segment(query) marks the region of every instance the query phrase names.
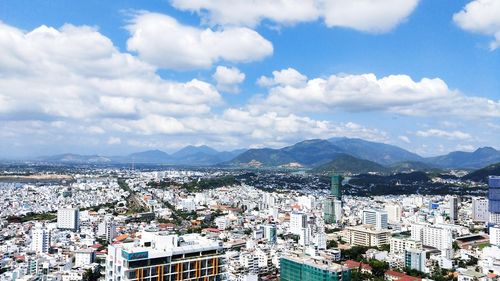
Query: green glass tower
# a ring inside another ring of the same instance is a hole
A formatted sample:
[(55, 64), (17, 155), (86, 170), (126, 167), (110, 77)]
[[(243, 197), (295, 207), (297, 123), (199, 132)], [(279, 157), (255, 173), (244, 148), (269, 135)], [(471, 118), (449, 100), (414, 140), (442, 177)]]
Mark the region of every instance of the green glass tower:
[(331, 195), (335, 197), (337, 198), (335, 199), (341, 200), (342, 194), (342, 183), (343, 177), (339, 175), (333, 175), (331, 178)]
[(306, 257), (282, 257), (280, 260), (280, 281), (314, 281), (318, 280), (327, 281), (351, 281), (351, 270), (348, 268), (331, 262), (319, 261)]

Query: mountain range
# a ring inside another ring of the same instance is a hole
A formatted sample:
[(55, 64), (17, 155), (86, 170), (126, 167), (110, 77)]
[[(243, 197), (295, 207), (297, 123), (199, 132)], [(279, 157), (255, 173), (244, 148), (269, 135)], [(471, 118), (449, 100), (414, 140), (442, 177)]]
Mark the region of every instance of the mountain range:
[(476, 169), (500, 162), (500, 151), (490, 147), (484, 147), (472, 152), (455, 151), (445, 155), (425, 158), (397, 146), (354, 138), (332, 138), (327, 140), (321, 139), (306, 140), (292, 145), (277, 149), (273, 148), (243, 149), (231, 151), (219, 151), (207, 146), (187, 146), (176, 152), (171, 154), (158, 150), (151, 150), (134, 153), (124, 156), (112, 156), (64, 154), (37, 158), (36, 161), (71, 163), (141, 163), (197, 166), (207, 166), (216, 165), (230, 167), (240, 167), (251, 166), (270, 167), (287, 166), (311, 168), (317, 171), (326, 171), (328, 165), (337, 171), (350, 167), (348, 172), (357, 173), (368, 172), (428, 170), (437, 169)]

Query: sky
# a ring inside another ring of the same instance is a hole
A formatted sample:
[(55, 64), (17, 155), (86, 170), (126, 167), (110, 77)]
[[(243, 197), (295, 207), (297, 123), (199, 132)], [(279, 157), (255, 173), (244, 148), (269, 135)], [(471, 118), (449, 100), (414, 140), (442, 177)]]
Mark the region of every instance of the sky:
[(70, 1), (62, 0), (0, 0), (0, 158), (24, 158), (68, 152), (85, 154), (120, 155), (152, 149), (172, 152), (187, 145), (208, 145), (219, 150), (261, 147), (282, 147), (305, 139), (339, 137), (354, 137), (396, 145), (425, 156), (444, 154), (454, 150), (470, 151), (488, 145), (500, 149), (500, 5), (499, 0), (225, 0)]

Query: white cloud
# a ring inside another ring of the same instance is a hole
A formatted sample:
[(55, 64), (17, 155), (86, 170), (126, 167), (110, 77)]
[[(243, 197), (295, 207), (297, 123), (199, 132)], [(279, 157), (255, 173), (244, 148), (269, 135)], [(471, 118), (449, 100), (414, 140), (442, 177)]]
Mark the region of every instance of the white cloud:
[(107, 143), (110, 145), (114, 145), (121, 144), (121, 139), (118, 137), (111, 137), (109, 138)]
[[(463, 118), (488, 117), (500, 117), (500, 101), (495, 101), (480, 97), (470, 97), (449, 89), (446, 83), (438, 78), (424, 78), (419, 81), (415, 81), (407, 75), (394, 75), (378, 78), (373, 74), (351, 75), (334, 75), (324, 78), (315, 78), (307, 80), (296, 71), (291, 69), (273, 73), (273, 78), (265, 77), (258, 80), (261, 85), (272, 85), (267, 96), (255, 101), (252, 106), (258, 110), (271, 110), (287, 112), (309, 112), (342, 110), (351, 112), (372, 111), (382, 111), (414, 116), (454, 115)], [(300, 79), (279, 79), (277, 73), (294, 73), (293, 77), (300, 77)]]
[(210, 112), (210, 106), (221, 102), (221, 97), (212, 85), (195, 79), (185, 83), (163, 80), (155, 72), (154, 68), (129, 54), (119, 52), (108, 38), (99, 33), (96, 29), (84, 26), (80, 27), (70, 25), (66, 25), (59, 29), (43, 26), (27, 32), (0, 23), (0, 83), (2, 87), (0, 94), (0, 113), (14, 119), (30, 118), (34, 116), (38, 118), (72, 118), (76, 119), (105, 117), (137, 119), (150, 114), (167, 114), (171, 116), (180, 116), (188, 114), (206, 114)]
[(483, 34), (493, 36), (494, 40), (490, 44), (490, 48), (493, 50), (500, 46), (500, 1), (496, 0), (473, 0), (466, 5), (460, 12), (454, 14), (453, 19), (458, 26), (465, 30)]
[(164, 68), (181, 70), (201, 68), (208, 68), (215, 63), (220, 61), (241, 62), (247, 62), (260, 60), (272, 54), (273, 50), (272, 44), (252, 29), (241, 27), (229, 27), (221, 30), (203, 29), (182, 25), (173, 18), (166, 15), (155, 13), (140, 13), (135, 16), (127, 28), (131, 35), (127, 42), (128, 51), (136, 51), (141, 59), (159, 67)]
[(456, 150), (461, 151), (474, 151), (476, 148), (472, 145), (463, 144), (459, 144), (456, 146)]
[(215, 79), (217, 86), (216, 84), (217, 89), (224, 92), (233, 93), (238, 93), (240, 90), (238, 85), (243, 82), (245, 78), (245, 74), (241, 72), (238, 68), (234, 67), (217, 66), (216, 70), (212, 77)]
[(406, 136), (402, 135), (402, 136), (397, 137), (404, 142), (407, 143), (411, 143), (410, 139)]
[(280, 71), (273, 71), (273, 77), (262, 76), (258, 79), (257, 84), (264, 87), (269, 87), (277, 85), (285, 86), (287, 85), (295, 87), (299, 87), (304, 85), (307, 81), (307, 77), (296, 70), (292, 68), (288, 68)]
[(416, 135), (420, 137), (440, 137), (449, 139), (454, 140), (467, 140), (472, 138), (473, 137), (469, 134), (461, 131), (455, 130), (457, 131), (446, 131), (438, 129), (428, 129), (430, 130), (422, 131), (418, 131), (417, 130)]
[(393, 28), (410, 15), (418, 4), (420, 0), (359, 0), (355, 1), (347, 0), (277, 0), (273, 1), (263, 0), (172, 0), (173, 6), (182, 10), (193, 11), (201, 15), (209, 24), (218, 24), (226, 26), (247, 26), (254, 27), (264, 20), (268, 20), (274, 23), (288, 25), (303, 22), (309, 22), (323, 19), (328, 27), (345, 27), (367, 32), (385, 32)]
[(330, 27), (345, 27), (368, 32), (387, 32), (396, 26), (410, 15), (418, 5), (419, 0), (384, 0), (380, 1), (366, 0), (326, 0), (324, 14), (326, 25)]

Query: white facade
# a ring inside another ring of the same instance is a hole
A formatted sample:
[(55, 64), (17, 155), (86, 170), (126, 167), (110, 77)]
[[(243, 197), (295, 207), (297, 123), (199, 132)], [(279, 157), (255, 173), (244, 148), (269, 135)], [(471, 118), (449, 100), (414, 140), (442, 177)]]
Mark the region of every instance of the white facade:
[(400, 237), (394, 236), (390, 238), (390, 253), (395, 254), (400, 254), (405, 252), (405, 250), (414, 249), (422, 250), (422, 242), (418, 240), (414, 240), (406, 237)]
[(111, 217), (106, 217), (98, 226), (98, 233), (97, 231), (98, 236), (103, 237), (109, 242), (111, 243), (113, 240), (118, 234), (116, 230), (116, 225), (114, 221)]
[(473, 198), (472, 201), (472, 217), (474, 221), (483, 222), (489, 221), (488, 220), (488, 214), (489, 216), (488, 207), (488, 200), (485, 198)]
[(405, 267), (406, 267), (417, 270), (421, 272), (425, 272), (426, 270), (426, 255), (425, 251), (416, 249), (407, 249), (409, 250), (405, 250)]
[(500, 226), (493, 226), (495, 227), (490, 227), (489, 230), (490, 243), (491, 245), (495, 245), (500, 247)]
[(399, 223), (401, 220), (401, 207), (397, 204), (389, 204), (385, 206), (385, 211), (387, 212), (388, 220), (389, 222), (394, 223)]
[(301, 235), (302, 231), (302, 229), (306, 227), (307, 221), (307, 215), (303, 213), (292, 212), (290, 216), (290, 229), (289, 231), (293, 234), (297, 235)]
[(95, 260), (95, 251), (92, 249), (86, 249), (84, 250), (80, 250), (75, 252), (75, 267), (81, 267), (92, 264)]
[(37, 253), (48, 253), (48, 252), (50, 245), (50, 232), (45, 227), (40, 224), (37, 224), (32, 232), (32, 236), (31, 247), (32, 250)]
[(363, 210), (363, 224), (367, 225), (371, 225), (375, 227), (377, 229), (387, 229), (388, 223), (388, 215), (386, 211), (378, 210), (367, 209)]
[(453, 237), (451, 229), (437, 226), (429, 225), (423, 225), (413, 224), (411, 230), (411, 234), (412, 239), (422, 241), (423, 246), (433, 247), (440, 250), (447, 250), (452, 248)]
[(79, 214), (79, 209), (77, 208), (59, 208), (57, 214), (57, 227), (60, 229), (66, 229), (75, 231), (79, 230), (80, 223)]

